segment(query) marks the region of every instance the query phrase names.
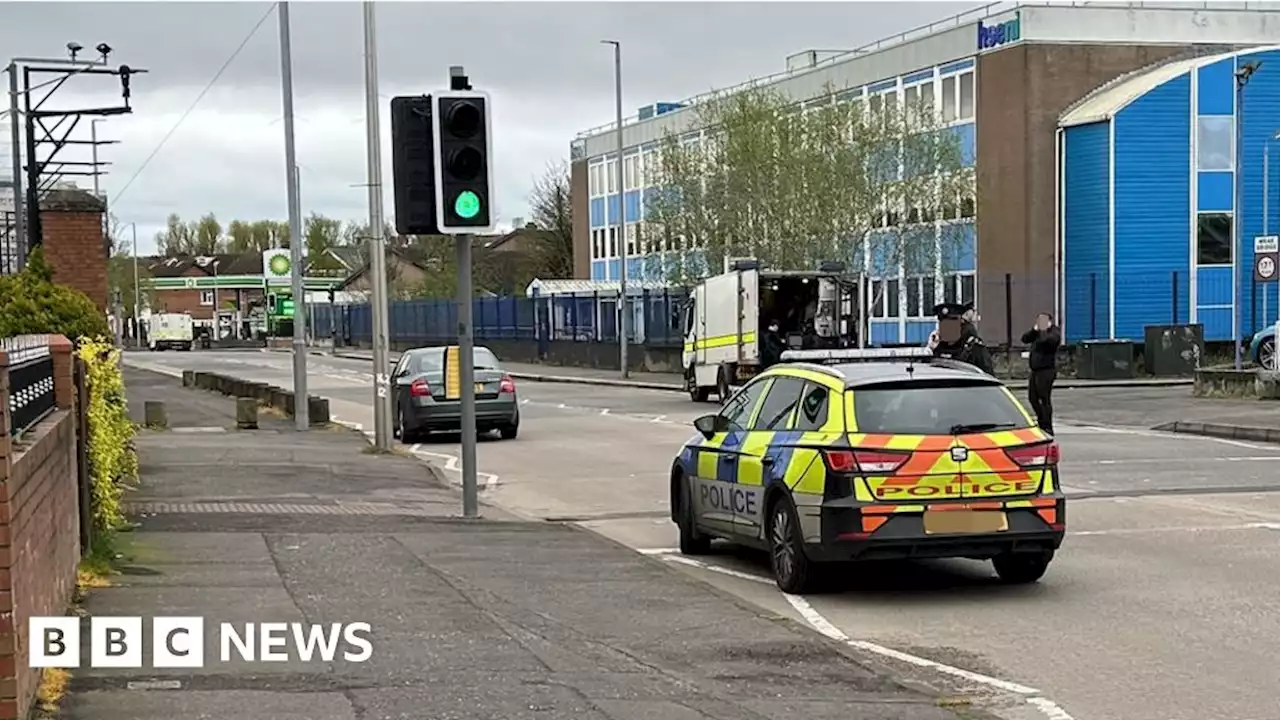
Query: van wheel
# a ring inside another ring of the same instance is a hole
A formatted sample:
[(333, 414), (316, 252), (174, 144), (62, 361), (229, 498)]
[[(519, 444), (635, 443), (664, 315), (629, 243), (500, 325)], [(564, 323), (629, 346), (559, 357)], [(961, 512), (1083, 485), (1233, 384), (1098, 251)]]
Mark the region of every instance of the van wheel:
[(799, 524), (798, 516), (790, 499), (784, 496), (776, 500), (769, 509), (768, 533), (770, 561), (777, 585), (785, 593), (802, 594), (814, 591), (820, 579), (820, 566), (808, 558), (803, 547), (803, 536)]
[(679, 548), (682, 555), (705, 555), (710, 551), (711, 537), (700, 534), (696, 527), (692, 487), (687, 476), (681, 475), (680, 479), (679, 504), (677, 511), (679, 535)]
[(728, 376), (728, 372), (725, 368), (721, 368), (718, 376), (717, 385), (717, 394), (721, 403), (726, 403), (730, 396), (731, 392), (731, 388)]
[(1043, 577), (1053, 557), (1052, 551), (1041, 553), (1010, 553), (993, 558), (993, 565), (996, 572), (1002, 581), (1008, 584), (1026, 584), (1035, 583)]

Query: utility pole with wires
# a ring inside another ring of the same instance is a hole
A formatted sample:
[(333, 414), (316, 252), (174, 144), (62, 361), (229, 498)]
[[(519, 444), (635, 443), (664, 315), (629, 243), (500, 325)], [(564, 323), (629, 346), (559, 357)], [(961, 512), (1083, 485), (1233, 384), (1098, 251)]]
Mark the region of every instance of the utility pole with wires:
[(305, 335), (306, 315), (305, 304), (303, 238), (301, 227), (301, 216), (294, 133), (294, 122), (289, 2), (278, 2), (282, 82), (288, 207), (290, 234), (290, 259), (294, 307), (293, 324), (293, 363), (294, 413), (297, 431), (309, 431), (309, 397), (307, 387), (307, 356)]
[[(25, 236), (25, 245), (19, 254), (24, 265), (26, 252), (41, 244), (42, 232), (38, 208), (41, 197), (54, 187), (59, 179), (69, 176), (98, 177), (101, 163), (57, 159), (66, 146), (91, 145), (96, 149), (97, 140), (73, 140), (71, 135), (85, 116), (111, 116), (131, 113), (131, 76), (148, 71), (123, 65), (113, 68), (107, 65), (114, 48), (103, 42), (95, 47), (100, 57), (90, 60), (79, 59), (78, 54), (85, 48), (74, 41), (66, 45), (70, 59), (34, 58), (12, 58), (7, 69), (10, 75), (10, 111), (12, 119), (23, 118), (22, 126), (11, 129), (14, 171), (15, 213), (22, 230), (19, 241)], [(82, 75), (105, 75), (119, 77), (123, 105), (65, 110), (47, 110), (44, 105), (70, 78)], [(42, 148), (50, 148), (44, 158), (39, 157)], [(52, 78), (38, 81), (44, 75)]]

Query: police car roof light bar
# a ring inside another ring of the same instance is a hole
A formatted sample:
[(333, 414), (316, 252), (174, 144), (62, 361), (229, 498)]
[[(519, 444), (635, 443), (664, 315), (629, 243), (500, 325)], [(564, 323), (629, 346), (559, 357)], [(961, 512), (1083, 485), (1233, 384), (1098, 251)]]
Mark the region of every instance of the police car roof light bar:
[(928, 347), (910, 347), (906, 348), (887, 348), (865, 349), (852, 348), (795, 350), (785, 350), (780, 357), (783, 362), (809, 362), (820, 363), (868, 361), (884, 361), (903, 360), (916, 361), (933, 358), (933, 353)]

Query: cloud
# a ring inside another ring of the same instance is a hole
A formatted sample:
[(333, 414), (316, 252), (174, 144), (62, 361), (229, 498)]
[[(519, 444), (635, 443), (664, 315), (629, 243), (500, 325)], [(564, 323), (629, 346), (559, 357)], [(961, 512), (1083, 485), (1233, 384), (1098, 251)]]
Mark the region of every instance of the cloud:
[[(569, 142), (582, 129), (613, 121), (613, 55), (601, 38), (623, 42), (624, 112), (655, 101), (671, 101), (782, 70), (785, 55), (809, 48), (851, 48), (973, 7), (955, 3), (378, 3), (378, 60), (385, 205), (391, 218), (389, 99), (396, 94), (423, 94), (446, 84), (449, 65), (464, 64), (475, 86), (494, 95), (496, 206), (504, 222), (527, 214), (527, 196), (534, 178), (567, 155)], [(221, 220), (287, 217), (280, 82), (279, 34), (273, 6), (260, 3), (37, 3), (6, 3), (0, 44), (16, 56), (64, 57), (69, 39), (84, 44), (83, 59), (103, 40), (116, 48), (110, 61), (149, 69), (132, 80), (134, 114), (112, 117), (98, 126), (100, 139), (120, 141), (101, 149), (101, 159), (112, 163), (101, 182), (121, 222), (136, 222), (143, 251), (171, 211), (190, 219), (211, 211)], [(294, 75), (297, 154), (303, 210), (351, 220), (367, 219), (364, 84), (360, 4), (340, 2), (290, 4)], [(62, 109), (119, 104), (118, 86), (112, 78), (74, 78), (49, 101)], [(268, 17), (216, 84), (149, 163), (144, 162), (263, 15)], [(68, 148), (62, 158), (88, 160), (88, 148)], [(8, 176), (7, 147), (0, 150), (0, 177)], [(73, 137), (88, 139), (87, 119)]]

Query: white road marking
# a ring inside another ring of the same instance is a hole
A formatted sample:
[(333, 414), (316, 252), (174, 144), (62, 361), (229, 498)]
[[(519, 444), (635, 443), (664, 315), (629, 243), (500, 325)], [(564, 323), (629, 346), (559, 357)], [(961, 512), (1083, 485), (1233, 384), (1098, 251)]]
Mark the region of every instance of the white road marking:
[(1105, 465), (1138, 464), (1144, 465), (1159, 464), (1179, 464), (1191, 462), (1273, 462), (1280, 461), (1280, 455), (1259, 455), (1255, 456), (1198, 457), (1184, 458), (1165, 457), (1161, 458), (1142, 458), (1108, 459), (1089, 461), (1075, 461), (1067, 460), (1063, 464), (1092, 464)]
[(771, 579), (762, 576), (706, 563), (698, 560), (677, 555), (666, 555), (661, 557), (666, 561), (678, 563), (737, 578), (754, 582), (771, 585), (775, 584)]
[(644, 548), (635, 550), (644, 555), (664, 555), (678, 552), (678, 549), (674, 548)]
[[(412, 450), (415, 455), (437, 458), (444, 461), (443, 466), (444, 469), (452, 472), (461, 473), (460, 459), (455, 456), (418, 449)], [(476, 470), (477, 480), (483, 480), (484, 490), (487, 491), (494, 489), (499, 485), (499, 476), (481, 471)]]
[(1280, 531), (1280, 523), (1270, 522), (1259, 522), (1235, 525), (1178, 527), (1174, 526), (1143, 528), (1119, 528), (1107, 530), (1079, 531), (1068, 532), (1069, 536), (1106, 536), (1177, 532), (1194, 533), (1216, 531), (1236, 531), (1264, 529), (1265, 530)]
[(1107, 427), (1101, 426), (1081, 426), (1105, 433), (1137, 435), (1147, 437), (1153, 437), (1167, 440), (1172, 439), (1195, 440), (1215, 442), (1245, 448), (1264, 451), (1275, 449), (1273, 446), (1210, 436), (1185, 433), (1175, 433), (1134, 428)]

